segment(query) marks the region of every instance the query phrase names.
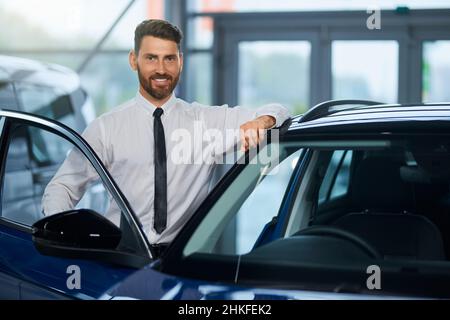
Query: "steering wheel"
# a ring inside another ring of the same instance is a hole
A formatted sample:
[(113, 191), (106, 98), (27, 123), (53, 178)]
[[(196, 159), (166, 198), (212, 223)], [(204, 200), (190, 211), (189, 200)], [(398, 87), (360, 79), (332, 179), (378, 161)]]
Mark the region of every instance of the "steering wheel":
[(355, 245), (361, 249), (372, 258), (377, 259), (382, 259), (383, 257), (378, 251), (375, 247), (362, 238), (357, 235), (342, 229), (336, 227), (326, 226), (314, 226), (301, 230), (293, 234), (294, 236), (305, 235), (330, 236), (352, 242)]

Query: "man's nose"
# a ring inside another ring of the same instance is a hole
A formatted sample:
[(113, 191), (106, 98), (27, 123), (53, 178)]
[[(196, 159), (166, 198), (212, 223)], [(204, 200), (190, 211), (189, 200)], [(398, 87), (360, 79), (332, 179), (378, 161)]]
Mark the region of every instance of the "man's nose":
[(161, 74), (164, 74), (166, 71), (165, 65), (163, 60), (159, 60), (158, 64), (157, 65), (157, 69), (156, 71)]

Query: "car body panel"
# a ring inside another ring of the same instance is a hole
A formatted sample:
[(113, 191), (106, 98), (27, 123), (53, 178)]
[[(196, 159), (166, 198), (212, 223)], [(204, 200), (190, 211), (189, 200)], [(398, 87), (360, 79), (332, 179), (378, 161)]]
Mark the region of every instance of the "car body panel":
[(319, 133), (323, 134), (366, 133), (364, 134), (373, 133), (378, 134), (381, 130), (388, 132), (439, 132), (440, 129), (450, 127), (449, 121), (450, 105), (439, 104), (427, 105), (392, 107), (387, 106), (381, 107), (374, 106), (361, 108), (354, 110), (338, 111), (327, 116), (312, 120), (303, 123), (299, 122), (301, 117), (294, 119), (288, 131), (288, 136), (291, 135), (315, 134)]
[(238, 285), (233, 285), (186, 279), (181, 277), (171, 276), (160, 272), (148, 266), (134, 273), (118, 285), (107, 292), (101, 299), (133, 299), (156, 300), (331, 300), (344, 300), (355, 299), (366, 300), (389, 299), (419, 299), (415, 297), (398, 296), (357, 294), (345, 293), (336, 293), (302, 290), (287, 290), (264, 288), (255, 288)]
[[(184, 277), (165, 270), (167, 266), (177, 262), (182, 255), (181, 250), (192, 232), (223, 191), (243, 169), (243, 165), (236, 164), (222, 179), (173, 242), (161, 259), (148, 264), (139, 270), (120, 267), (94, 261), (56, 258), (42, 255), (35, 249), (29, 232), (13, 229), (4, 224), (0, 224), (0, 297), (4, 297), (7, 291), (10, 298), (38, 298), (117, 299), (212, 300), (254, 299), (258, 300), (319, 299), (413, 299), (422, 297), (415, 295), (394, 295), (382, 293), (366, 294), (362, 293), (302, 290), (297, 288), (281, 289), (260, 283), (256, 285), (245, 285), (236, 280), (234, 284), (230, 282), (225, 283), (219, 279), (208, 281)], [(318, 139), (331, 139), (337, 135), (352, 137), (364, 135), (380, 138), (380, 134), (422, 134), (426, 132), (447, 132), (450, 127), (450, 105), (433, 106), (406, 106), (403, 111), (394, 106), (361, 108), (364, 112), (359, 109), (340, 111), (321, 118), (303, 123), (296, 123), (300, 117), (294, 119), (288, 131), (280, 138), (283, 140), (308, 139), (312, 137)], [(82, 272), (82, 284), (80, 289), (70, 290), (67, 285), (68, 274), (66, 269), (70, 265), (78, 265)], [(289, 209), (293, 191), (289, 191), (282, 201), (279, 218), (283, 220)], [(282, 232), (282, 221), (264, 237), (270, 241), (279, 237)], [(302, 179), (302, 161), (298, 161), (290, 186)], [(128, 205), (125, 198), (121, 197), (117, 200), (122, 202), (124, 206)], [(309, 153), (305, 152), (302, 159), (307, 159)]]
[[(34, 296), (47, 292), (44, 296), (57, 294), (68, 297), (70, 296), (77, 297), (81, 295), (87, 298), (95, 299), (99, 297), (114, 284), (122, 280), (135, 271), (135, 269), (119, 267), (93, 261), (74, 259), (66, 259), (42, 255), (36, 249), (33, 244), (31, 234), (26, 232), (10, 228), (4, 225), (0, 224), (0, 241), (1, 249), (0, 272), (7, 275), (16, 277), (20, 280), (21, 284), (27, 283), (30, 291), (33, 289), (29, 286), (34, 285)], [(69, 290), (67, 283), (68, 279), (71, 274), (67, 272), (70, 265), (80, 266), (81, 274), (81, 288), (76, 290)], [(39, 284), (45, 284), (48, 289), (39, 286)], [(23, 292), (21, 293), (23, 299)]]

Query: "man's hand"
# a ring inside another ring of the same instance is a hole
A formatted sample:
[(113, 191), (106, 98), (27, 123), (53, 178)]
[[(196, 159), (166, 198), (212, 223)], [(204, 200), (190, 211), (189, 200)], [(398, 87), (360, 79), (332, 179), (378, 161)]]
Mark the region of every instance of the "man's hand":
[(265, 134), (265, 130), (273, 127), (276, 123), (276, 119), (271, 116), (265, 115), (257, 118), (251, 121), (247, 122), (240, 126), (241, 151), (245, 152), (250, 148), (256, 147), (264, 138)]

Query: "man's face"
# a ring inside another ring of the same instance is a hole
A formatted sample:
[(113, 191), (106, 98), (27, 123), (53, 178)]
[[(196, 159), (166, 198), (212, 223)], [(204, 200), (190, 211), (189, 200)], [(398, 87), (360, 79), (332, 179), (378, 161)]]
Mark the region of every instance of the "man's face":
[(132, 68), (138, 72), (141, 93), (145, 95), (153, 102), (159, 105), (167, 101), (177, 84), (178, 83), (183, 64), (182, 57), (175, 42), (158, 38), (151, 36), (145, 36), (142, 40), (140, 49), (138, 55), (133, 52), (130, 53), (130, 64)]

